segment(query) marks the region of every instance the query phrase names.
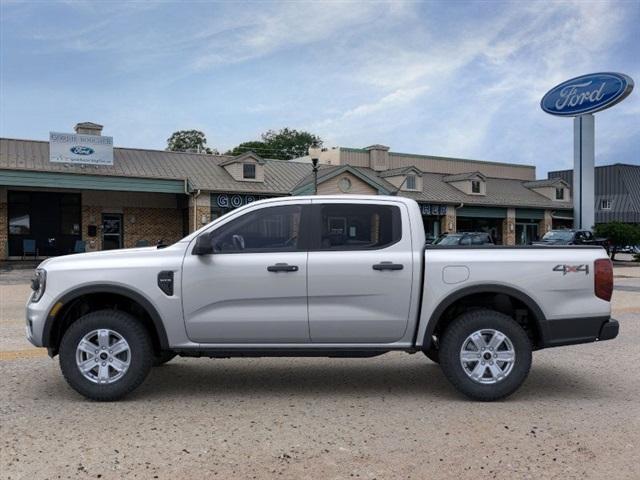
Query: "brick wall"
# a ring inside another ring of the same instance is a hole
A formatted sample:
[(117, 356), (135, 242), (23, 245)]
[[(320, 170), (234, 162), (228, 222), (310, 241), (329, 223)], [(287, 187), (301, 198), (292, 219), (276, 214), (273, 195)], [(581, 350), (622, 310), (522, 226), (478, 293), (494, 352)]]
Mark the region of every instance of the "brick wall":
[(123, 212), (124, 234), (124, 244), (125, 248), (135, 247), (137, 241), (144, 240), (148, 241), (150, 246), (155, 245), (160, 239), (166, 244), (176, 243), (182, 236), (182, 216), (181, 211), (174, 209), (125, 207)]
[(515, 208), (507, 208), (507, 218), (503, 220), (502, 237), (502, 245), (515, 245), (516, 243), (515, 225), (516, 221), (516, 213)]
[(538, 234), (540, 238), (546, 233), (552, 229), (552, 222), (553, 224), (552, 214), (550, 210), (545, 210), (543, 219), (539, 221), (539, 227)]
[(448, 204), (445, 216), (441, 217), (441, 233), (454, 233), (457, 231), (456, 218), (456, 207)]
[(6, 189), (0, 189), (0, 260), (6, 259), (8, 254), (8, 214), (7, 193)]

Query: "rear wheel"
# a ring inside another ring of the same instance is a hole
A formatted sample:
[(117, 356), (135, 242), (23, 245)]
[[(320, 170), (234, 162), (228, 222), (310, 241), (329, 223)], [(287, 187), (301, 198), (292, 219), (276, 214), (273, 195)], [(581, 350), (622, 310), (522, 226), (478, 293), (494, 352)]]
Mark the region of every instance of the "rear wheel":
[(445, 374), (451, 383), (461, 392), (473, 399), (485, 401), (497, 400), (508, 396), (518, 389), (527, 377), (531, 364), (532, 344), (523, 328), (509, 316), (492, 310), (476, 310), (464, 313), (453, 321), (444, 333), (439, 352), (440, 363)]
[(101, 310), (85, 315), (72, 324), (64, 334), (59, 350), (61, 370), (69, 385), (79, 393), (90, 399), (101, 401), (118, 400), (139, 386), (146, 377), (151, 367), (153, 359), (152, 345), (148, 332), (135, 318), (126, 313), (113, 310)]

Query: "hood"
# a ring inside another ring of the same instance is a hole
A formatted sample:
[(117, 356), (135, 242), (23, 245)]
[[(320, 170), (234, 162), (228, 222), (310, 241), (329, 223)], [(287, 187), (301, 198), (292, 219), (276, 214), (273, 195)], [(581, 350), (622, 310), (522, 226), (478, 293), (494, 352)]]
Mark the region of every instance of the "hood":
[(132, 264), (143, 259), (148, 259), (163, 256), (170, 252), (175, 253), (175, 249), (181, 249), (179, 243), (160, 249), (154, 246), (99, 251), (66, 255), (50, 258), (45, 260), (39, 264), (38, 268), (44, 268), (48, 270), (60, 270), (89, 267), (94, 268), (98, 265), (102, 268), (109, 268), (115, 262), (121, 264), (130, 259)]

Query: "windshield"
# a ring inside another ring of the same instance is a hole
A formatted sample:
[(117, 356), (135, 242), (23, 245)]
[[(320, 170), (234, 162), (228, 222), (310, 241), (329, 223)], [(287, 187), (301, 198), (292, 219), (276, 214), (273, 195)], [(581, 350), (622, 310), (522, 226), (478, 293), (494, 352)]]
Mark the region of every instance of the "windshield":
[(434, 244), (443, 245), (458, 245), (459, 242), (461, 237), (460, 235), (447, 235), (441, 237), (434, 242)]
[(570, 241), (573, 236), (573, 232), (569, 231), (549, 231), (543, 236), (542, 240), (557, 240)]

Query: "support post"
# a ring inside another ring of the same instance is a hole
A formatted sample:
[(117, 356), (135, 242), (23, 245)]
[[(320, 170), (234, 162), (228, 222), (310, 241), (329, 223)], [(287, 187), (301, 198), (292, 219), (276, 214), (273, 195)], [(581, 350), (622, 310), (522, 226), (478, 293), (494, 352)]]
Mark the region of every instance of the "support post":
[(595, 165), (594, 132), (594, 117), (591, 113), (574, 117), (574, 161), (573, 184), (574, 222), (574, 229), (590, 229), (595, 225), (594, 169)]

